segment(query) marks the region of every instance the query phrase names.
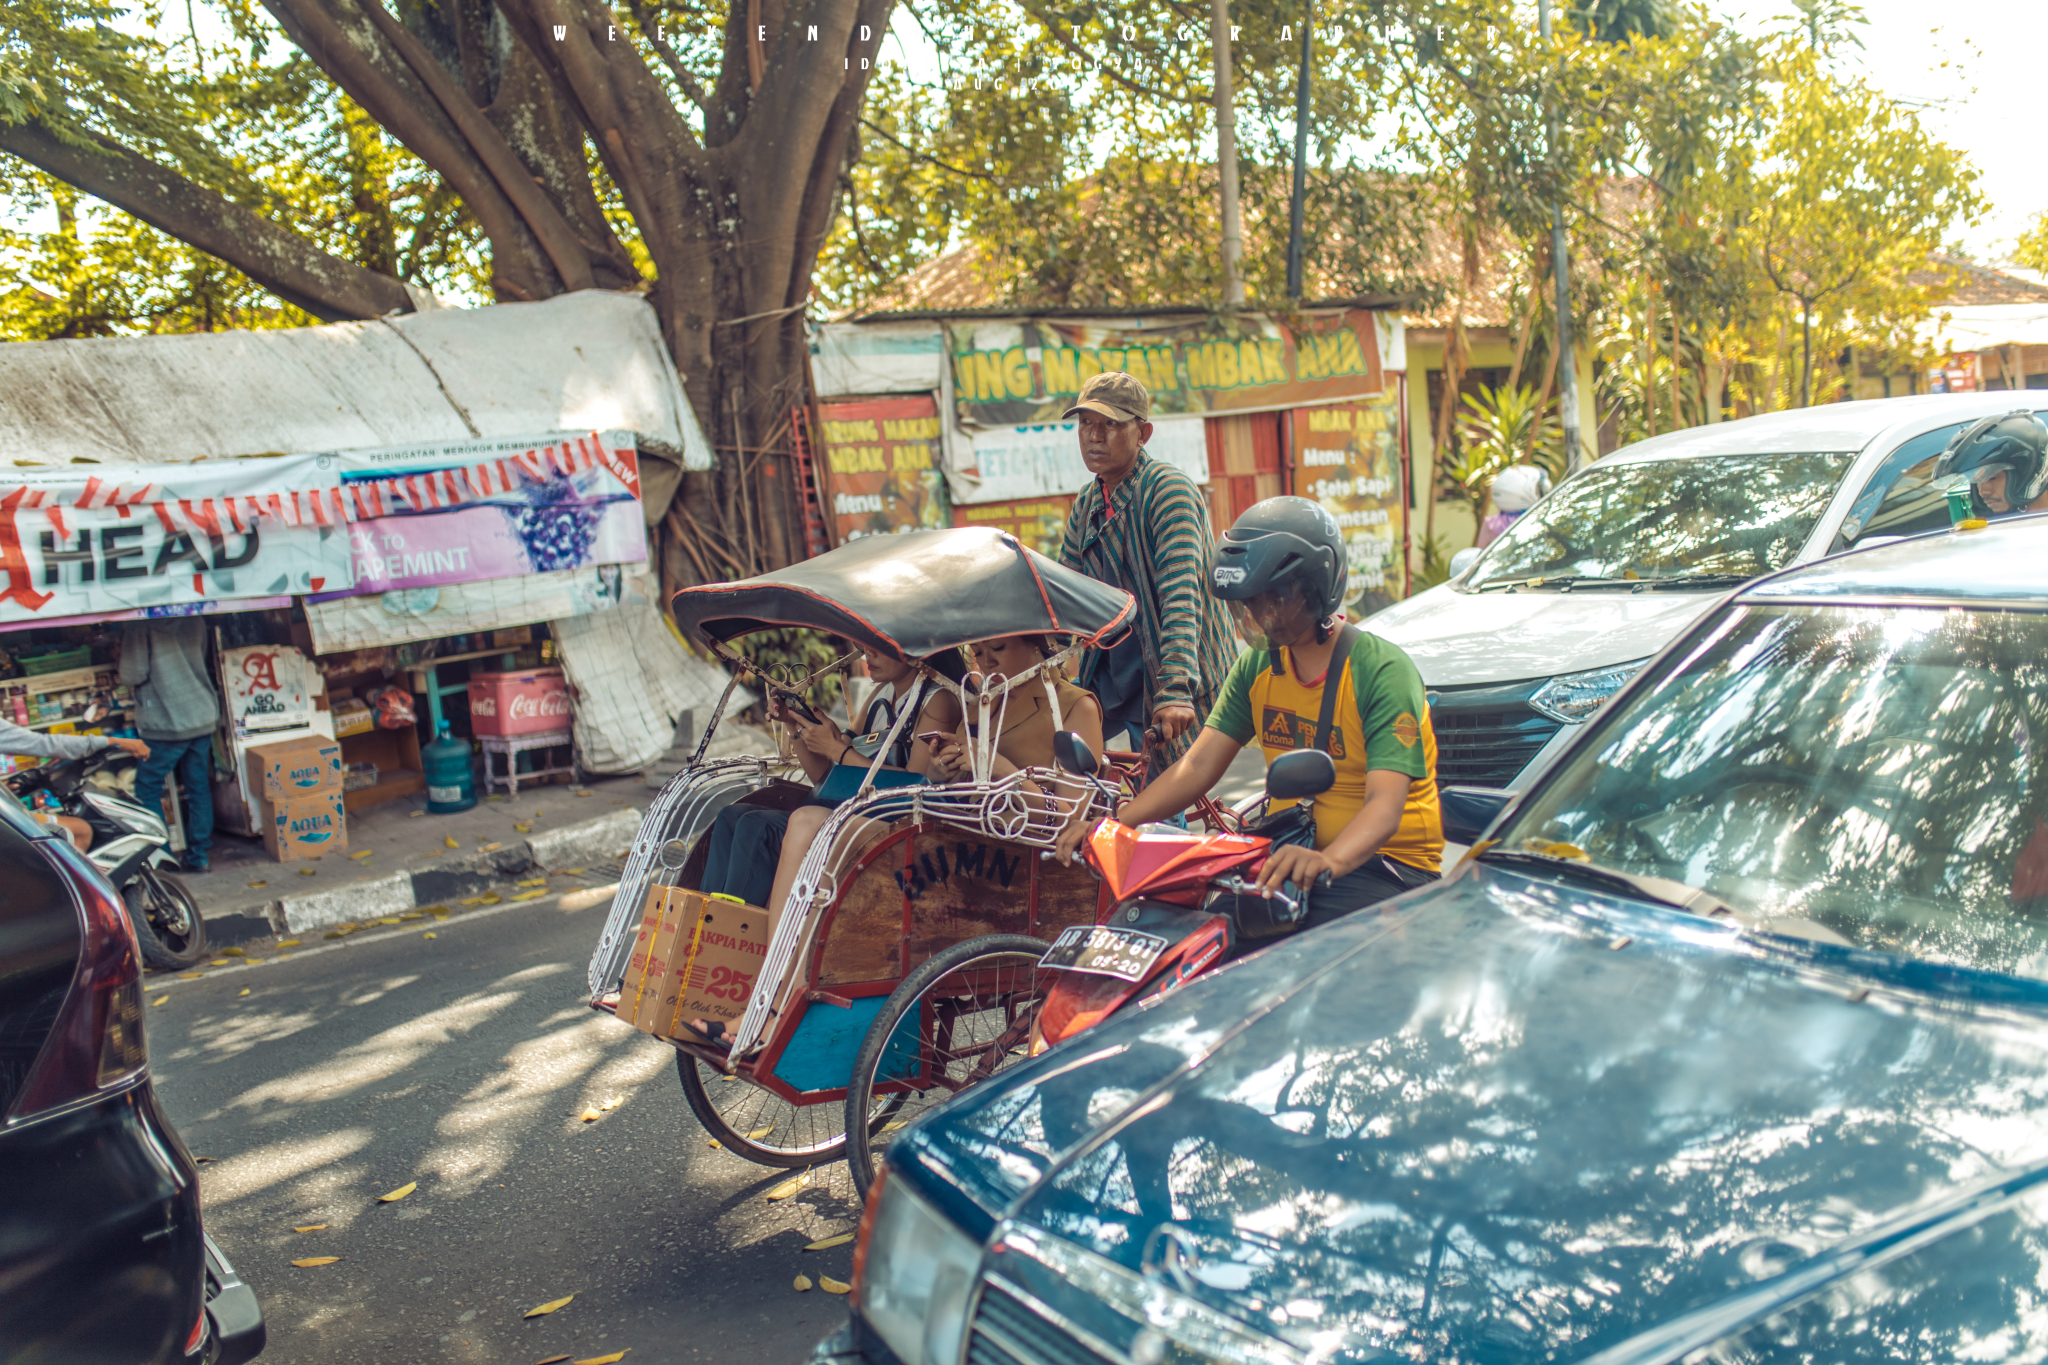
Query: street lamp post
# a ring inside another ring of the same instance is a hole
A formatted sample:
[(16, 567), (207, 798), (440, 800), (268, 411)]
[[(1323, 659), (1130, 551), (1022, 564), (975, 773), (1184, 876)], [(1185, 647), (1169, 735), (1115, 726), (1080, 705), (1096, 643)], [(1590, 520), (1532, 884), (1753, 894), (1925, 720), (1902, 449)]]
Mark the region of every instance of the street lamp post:
[(1287, 291), (1290, 299), (1299, 301), (1303, 290), (1303, 244), (1305, 192), (1305, 169), (1309, 124), (1311, 39), (1313, 16), (1313, 2), (1304, 4), (1300, 62), (1297, 89), (1294, 157), (1287, 270)]
[[(1569, 280), (1569, 258), (1561, 205), (1554, 197), (1551, 204), (1551, 243), (1557, 319), (1555, 343), (1558, 349), (1559, 394), (1568, 473), (1578, 470), (1582, 460), (1576, 360), (1574, 345)], [(1559, 137), (1554, 101), (1546, 96), (1546, 122), (1551, 151), (1556, 153)], [(1539, 34), (1548, 41), (1552, 31), (1549, 0), (1538, 0)]]

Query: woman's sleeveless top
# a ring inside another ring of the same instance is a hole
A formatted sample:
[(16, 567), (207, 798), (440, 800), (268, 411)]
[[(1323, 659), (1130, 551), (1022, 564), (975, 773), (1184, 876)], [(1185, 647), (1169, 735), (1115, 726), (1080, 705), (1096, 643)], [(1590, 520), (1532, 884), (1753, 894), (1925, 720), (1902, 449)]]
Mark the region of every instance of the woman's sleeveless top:
[(1052, 741), (1057, 729), (1073, 729), (1073, 718), (1083, 704), (1094, 700), (1093, 694), (1071, 683), (1056, 680), (1060, 717), (1056, 726), (1042, 683), (1034, 681), (1010, 692), (996, 751), (1004, 758), (1020, 767), (1054, 767)]

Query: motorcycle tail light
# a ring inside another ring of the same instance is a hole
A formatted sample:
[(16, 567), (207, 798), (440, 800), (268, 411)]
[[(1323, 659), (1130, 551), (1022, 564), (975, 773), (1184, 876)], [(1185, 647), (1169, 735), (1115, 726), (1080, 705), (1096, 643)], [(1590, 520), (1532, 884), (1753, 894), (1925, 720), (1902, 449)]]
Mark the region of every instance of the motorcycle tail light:
[(207, 1316), (204, 1308), (202, 1307), (183, 1347), (183, 1355), (190, 1356), (197, 1354), (206, 1343), (208, 1324)]
[(1038, 1028), (1045, 1046), (1053, 1045), (1098, 1023), (1112, 1013), (1123, 1000), (1137, 988), (1136, 984), (1112, 976), (1070, 972), (1061, 973), (1049, 989), (1039, 1011)]
[(70, 1104), (140, 1075), (146, 1067), (139, 949), (132, 924), (118, 895), (99, 872), (64, 840), (44, 841), (44, 853), (59, 863), (79, 911), (83, 938), (74, 979), (11, 1115), (19, 1119)]

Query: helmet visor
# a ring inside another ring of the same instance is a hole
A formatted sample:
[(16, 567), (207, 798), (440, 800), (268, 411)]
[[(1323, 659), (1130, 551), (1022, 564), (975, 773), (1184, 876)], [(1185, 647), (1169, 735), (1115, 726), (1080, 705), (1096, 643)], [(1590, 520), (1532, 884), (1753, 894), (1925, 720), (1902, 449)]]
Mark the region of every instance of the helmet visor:
[(1227, 603), (1236, 632), (1243, 641), (1254, 649), (1267, 650), (1293, 645), (1312, 632), (1317, 623), (1303, 586), (1291, 580), (1277, 588)]

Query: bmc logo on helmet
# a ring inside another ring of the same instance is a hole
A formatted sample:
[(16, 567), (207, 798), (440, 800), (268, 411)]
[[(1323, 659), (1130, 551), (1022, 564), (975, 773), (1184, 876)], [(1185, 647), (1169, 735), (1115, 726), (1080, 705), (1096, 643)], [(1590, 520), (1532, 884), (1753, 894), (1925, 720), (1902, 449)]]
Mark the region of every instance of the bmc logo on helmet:
[(1232, 586), (1243, 582), (1246, 577), (1246, 569), (1236, 566), (1220, 565), (1214, 568), (1214, 580), (1220, 586)]

